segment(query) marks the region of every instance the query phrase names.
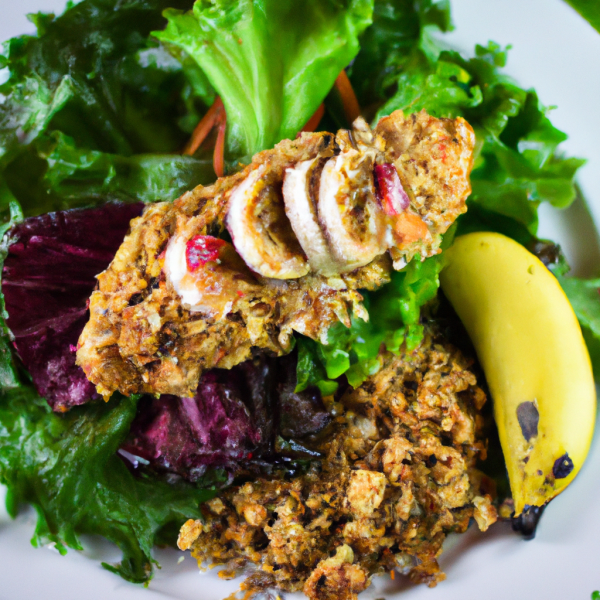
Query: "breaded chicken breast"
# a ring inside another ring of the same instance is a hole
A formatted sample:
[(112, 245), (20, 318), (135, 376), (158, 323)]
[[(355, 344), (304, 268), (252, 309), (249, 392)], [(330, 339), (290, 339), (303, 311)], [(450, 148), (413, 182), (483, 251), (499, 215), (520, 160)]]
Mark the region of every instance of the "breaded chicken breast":
[(326, 342), (328, 327), (339, 321), (348, 325), (351, 314), (367, 320), (359, 289), (375, 289), (388, 281), (392, 267), (401, 268), (418, 253), (421, 259), (438, 253), (442, 235), (465, 208), (474, 143), (472, 128), (462, 119), (436, 119), (423, 112), (407, 118), (399, 111), (382, 119), (373, 131), (359, 118), (351, 131), (342, 130), (336, 134), (309, 132), (256, 155), (251, 164), (242, 171), (185, 194), (175, 202), (150, 205), (141, 217), (132, 221), (131, 230), (108, 269), (98, 276), (98, 288), (90, 298), (90, 319), (78, 341), (77, 362), (106, 399), (112, 392), (193, 395), (203, 370), (214, 367), (229, 368), (247, 359), (255, 347), (281, 355), (291, 351), (293, 331)]

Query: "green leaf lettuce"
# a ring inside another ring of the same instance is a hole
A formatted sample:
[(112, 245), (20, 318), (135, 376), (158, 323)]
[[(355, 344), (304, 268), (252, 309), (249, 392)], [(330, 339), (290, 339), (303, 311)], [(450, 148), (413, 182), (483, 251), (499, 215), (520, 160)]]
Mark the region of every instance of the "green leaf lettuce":
[(308, 0), (301, 2), (273, 0), (197, 0), (192, 11), (168, 10), (165, 14), (170, 23), (164, 31), (154, 33), (158, 39), (181, 49), (198, 64), (222, 99), (227, 113), (229, 154), (235, 158), (248, 157), (286, 138), (293, 138), (303, 127), (327, 95), (340, 71), (346, 67), (359, 51), (358, 37), (370, 23), (373, 5), (372, 0)]
[(116, 11), (114, 0), (84, 0), (56, 18), (52, 15), (35, 15), (38, 36), (25, 35), (6, 41), (0, 60), (9, 77), (0, 87), (0, 93), (5, 97), (0, 106), (0, 173), (6, 189), (21, 205), (26, 216), (109, 200), (170, 200), (198, 184), (210, 182), (214, 177), (211, 165), (206, 160), (178, 157), (206, 105), (214, 99), (214, 92), (201, 72), (188, 62), (181, 63), (149, 37), (151, 31), (167, 23), (160, 14), (165, 8), (190, 6), (188, 0), (125, 0)]
[(570, 5), (600, 33), (600, 6), (596, 0), (565, 0)]
[[(155, 479), (134, 477), (116, 453), (128, 431), (136, 409), (137, 399), (118, 397), (106, 404), (96, 403), (73, 409), (65, 415), (53, 414), (46, 402), (27, 384), (8, 392), (5, 388), (0, 396), (0, 481), (8, 486), (7, 507), (10, 514), (15, 516), (20, 505), (27, 503), (35, 507), (38, 517), (36, 529), (32, 542), (36, 547), (52, 541), (61, 553), (66, 553), (66, 547), (82, 550), (78, 535), (83, 533), (100, 535), (117, 544), (124, 554), (120, 565), (103, 565), (131, 582), (143, 582), (149, 579), (152, 569), (152, 548), (170, 526), (176, 530), (187, 518), (200, 518), (199, 504), (213, 496), (215, 492), (183, 482), (172, 484)], [(168, 542), (174, 544), (173, 531), (169, 531)]]
[(583, 335), (589, 350), (596, 380), (600, 382), (600, 279), (587, 280), (573, 277), (558, 277), (559, 281), (569, 300), (581, 325)]

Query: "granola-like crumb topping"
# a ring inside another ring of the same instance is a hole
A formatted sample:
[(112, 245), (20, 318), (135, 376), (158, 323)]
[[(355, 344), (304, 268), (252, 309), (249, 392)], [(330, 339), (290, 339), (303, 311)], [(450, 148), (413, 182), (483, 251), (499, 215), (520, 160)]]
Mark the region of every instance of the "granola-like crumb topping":
[(445, 578), (436, 561), (447, 533), (466, 531), (471, 517), (485, 531), (498, 517), (489, 497), (480, 489), (481, 475), (474, 467), (477, 460), (485, 459), (486, 447), (481, 435), (482, 419), (479, 413), (486, 399), (464, 357), (456, 349), (429, 334), (417, 349), (397, 356), (382, 353), (383, 369), (355, 390), (350, 388), (337, 402), (330, 398), (329, 407), (336, 419), (319, 437), (306, 440), (306, 445), (322, 453), (323, 459), (313, 464), (308, 473), (290, 479), (262, 478), (235, 486), (203, 506), (205, 522), (190, 520), (181, 528), (179, 547), (190, 552), (201, 563), (225, 565), (222, 576), (232, 577), (256, 565), (244, 584), (246, 591), (274, 587), (287, 591), (302, 590), (312, 600), (352, 599), (369, 585), (371, 575), (396, 570), (432, 587)]

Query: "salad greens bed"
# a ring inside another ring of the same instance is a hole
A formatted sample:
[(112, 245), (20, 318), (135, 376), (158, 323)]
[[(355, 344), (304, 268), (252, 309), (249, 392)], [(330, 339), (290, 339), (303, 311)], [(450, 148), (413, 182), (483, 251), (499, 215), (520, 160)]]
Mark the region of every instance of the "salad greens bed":
[[(86, 0), (69, 4), (63, 16), (32, 14), (38, 35), (16, 37), (5, 44), (0, 64), (7, 76), (0, 88), (0, 204), (3, 234), (25, 217), (116, 200), (127, 202), (172, 200), (191, 187), (215, 180), (211, 159), (202, 149), (192, 157), (179, 154), (193, 130), (218, 93), (227, 112), (226, 160), (230, 170), (256, 152), (298, 132), (323, 101), (327, 110), (319, 129), (347, 127), (339, 96), (332, 90), (337, 75), (345, 67), (365, 114), (374, 120), (399, 108), (410, 113), (424, 108), (437, 117), (464, 116), (475, 129), (477, 143), (469, 210), (445, 236), (444, 248), (455, 234), (485, 230), (500, 232), (541, 253), (560, 280), (578, 316), (593, 359), (596, 376), (600, 376), (600, 280), (587, 281), (563, 277), (569, 268), (552, 245), (536, 238), (540, 202), (565, 209), (578, 195), (573, 179), (583, 160), (563, 157), (557, 147), (567, 136), (553, 126), (534, 91), (521, 88), (502, 73), (508, 53), (494, 43), (478, 47), (470, 60), (444, 47), (443, 33), (451, 27), (448, 1), (424, 0), (196, 0), (126, 0)], [(93, 402), (58, 415), (38, 393), (12, 349), (11, 334), (2, 319), (0, 345), (0, 481), (8, 486), (7, 509), (14, 516), (22, 504), (32, 504), (39, 515), (33, 545), (54, 541), (58, 550), (80, 549), (79, 533), (99, 533), (120, 546), (124, 561), (109, 568), (130, 581), (143, 582), (152, 577), (152, 545), (174, 542), (179, 525), (187, 518), (200, 518), (198, 504), (216, 493), (215, 479), (170, 483), (146, 475), (134, 476), (115, 453), (129, 432), (139, 398), (114, 397), (108, 404)], [(352, 320), (352, 327), (332, 326), (326, 346), (298, 335), (297, 391), (315, 384), (324, 395), (334, 393), (343, 374), (354, 387), (379, 368), (377, 353), (382, 341), (394, 352), (403, 343), (415, 348), (423, 334), (423, 321), (435, 303), (444, 253), (424, 261), (414, 260), (379, 291), (364, 295), (371, 321)], [(5, 237), (1, 258), (6, 257), (8, 241)]]

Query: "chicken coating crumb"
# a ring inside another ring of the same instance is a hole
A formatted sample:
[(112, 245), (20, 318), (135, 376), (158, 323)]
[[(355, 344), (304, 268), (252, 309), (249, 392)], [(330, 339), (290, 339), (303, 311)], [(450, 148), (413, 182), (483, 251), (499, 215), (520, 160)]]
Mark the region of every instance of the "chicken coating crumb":
[(380, 119), (374, 131), (386, 140), (385, 160), (393, 163), (411, 200), (411, 208), (426, 224), (434, 242), (416, 241), (403, 248), (401, 252), (394, 248), (390, 250), (396, 269), (418, 253), (423, 257), (434, 255), (438, 250), (441, 236), (461, 213), (466, 211), (465, 199), (471, 192), (470, 179), (464, 175), (470, 173), (473, 162), (474, 133), (470, 125), (463, 119), (435, 119), (424, 110), (405, 117), (400, 110)]
[(318, 598), (322, 600), (353, 600), (357, 598), (357, 594), (365, 589), (369, 584), (369, 576), (368, 571), (359, 565), (354, 564), (354, 554), (351, 547), (345, 544), (337, 547), (335, 556), (320, 561), (305, 583), (304, 591), (309, 598)]
[(232, 577), (253, 568), (243, 585), (244, 589), (257, 592), (270, 587), (292, 592), (302, 590), (312, 600), (352, 600), (369, 585), (372, 575), (395, 570), (431, 587), (446, 578), (436, 562), (448, 532), (465, 532), (472, 517), (483, 531), (498, 518), (490, 496), (479, 488), (483, 477), (474, 464), (486, 458), (486, 442), (482, 438), (483, 420), (479, 413), (487, 398), (460, 352), (430, 332), (417, 349), (399, 354), (382, 353), (383, 369), (356, 389), (349, 388), (338, 402), (329, 397), (330, 408), (335, 407), (335, 420), (323, 432), (304, 441), (306, 446), (321, 453), (322, 459), (314, 462), (306, 474), (290, 478), (261, 478), (233, 487), (202, 506), (204, 521), (189, 520), (181, 529), (178, 545), (183, 550), (190, 550), (199, 563), (224, 565), (224, 576)]

